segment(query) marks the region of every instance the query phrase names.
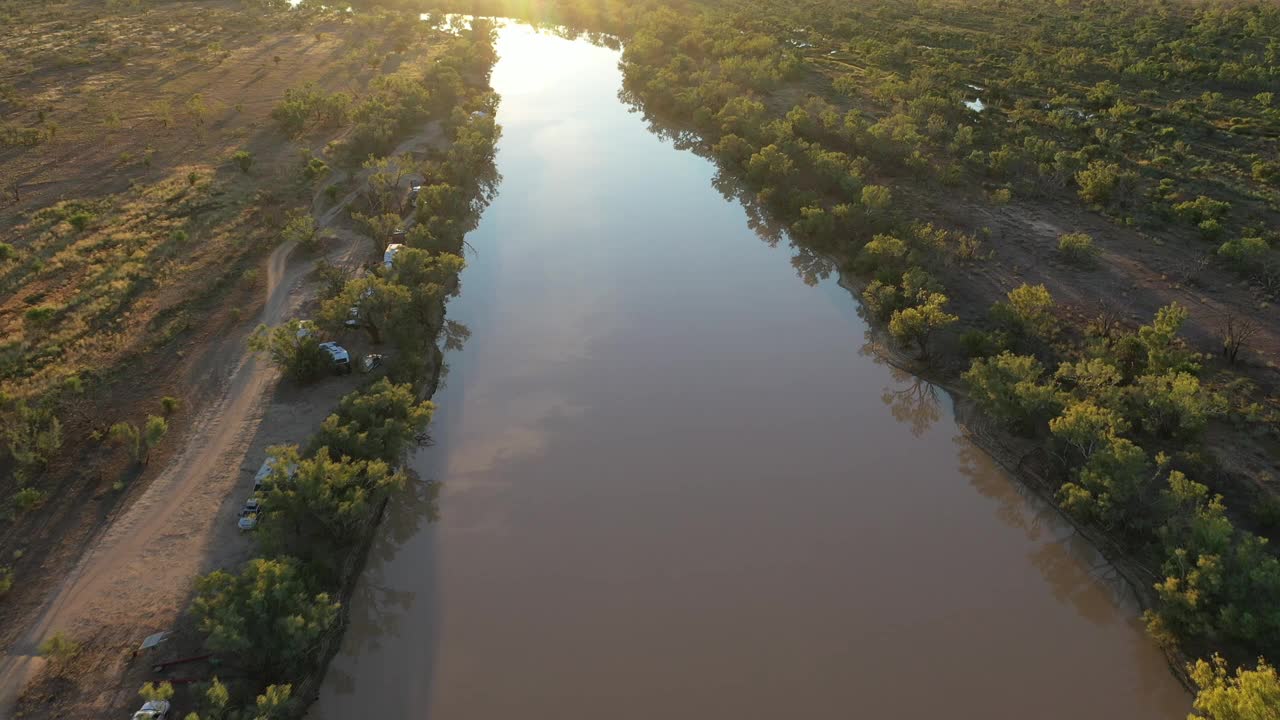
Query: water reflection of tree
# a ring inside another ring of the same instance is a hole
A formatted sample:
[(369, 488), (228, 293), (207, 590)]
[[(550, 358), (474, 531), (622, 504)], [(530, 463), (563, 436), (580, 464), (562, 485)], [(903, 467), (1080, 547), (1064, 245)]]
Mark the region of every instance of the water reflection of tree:
[(1021, 530), (1026, 538), (1036, 544), (1028, 557), (1046, 581), (1053, 596), (1060, 602), (1070, 604), (1080, 616), (1096, 624), (1108, 624), (1116, 619), (1115, 609), (1132, 596), (1127, 583), (1088, 541), (1027, 485), (1009, 476), (983, 451), (961, 434), (953, 438), (957, 448), (958, 468), (980, 494), (997, 502), (996, 516), (1006, 525)]
[(835, 266), (829, 259), (806, 248), (792, 245), (795, 252), (791, 260), (791, 264), (796, 270), (798, 275), (807, 286), (815, 286), (821, 281), (826, 280), (831, 274)]
[(941, 405), (936, 387), (922, 378), (915, 376), (893, 367), (891, 371), (895, 381), (906, 384), (898, 387), (885, 387), (881, 397), (882, 402), (889, 407), (895, 420), (908, 425), (913, 435), (918, 438), (941, 418)]
[(417, 592), (399, 590), (385, 584), (384, 569), (397, 555), (406, 542), (420, 533), (424, 525), (437, 522), (439, 518), (438, 496), (439, 483), (425, 481), (413, 476), (402, 491), (393, 494), (385, 513), (380, 535), (371, 549), (364, 576), (353, 594), (350, 609), (360, 611), (360, 617), (351, 616), (351, 624), (359, 630), (348, 637), (356, 642), (352, 650), (359, 652), (378, 647), (378, 639), (387, 633), (396, 634), (401, 618), (413, 607)]

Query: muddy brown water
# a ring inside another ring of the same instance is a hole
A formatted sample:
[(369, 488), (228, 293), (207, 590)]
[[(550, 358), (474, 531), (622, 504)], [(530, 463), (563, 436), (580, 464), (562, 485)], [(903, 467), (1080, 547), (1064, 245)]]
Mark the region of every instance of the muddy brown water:
[(443, 482), (435, 506), (418, 485), (393, 505), (352, 604), (352, 624), (310, 716), (318, 720), (556, 718), (1029, 718), (1163, 720), (1185, 717), (1190, 701), (1141, 627), (1131, 595), (1094, 549), (960, 436), (947, 395), (875, 361), (853, 298), (832, 279), (803, 283), (785, 242), (772, 247), (749, 228), (746, 210), (713, 188), (713, 165), (658, 138), (620, 100), (617, 52), (511, 25), (502, 30), (493, 84), (501, 96), (500, 193), (468, 240), (476, 249), (450, 314), (473, 331), (463, 350), (451, 352), (430, 446), (412, 460), (419, 475)]

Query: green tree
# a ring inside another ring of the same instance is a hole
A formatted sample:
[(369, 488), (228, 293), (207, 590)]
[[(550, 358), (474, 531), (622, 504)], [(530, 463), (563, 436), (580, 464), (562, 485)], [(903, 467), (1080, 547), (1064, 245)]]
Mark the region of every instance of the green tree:
[(947, 297), (940, 293), (931, 293), (921, 299), (920, 304), (894, 311), (890, 317), (889, 330), (894, 337), (903, 342), (913, 342), (918, 346), (920, 358), (928, 357), (930, 339), (933, 333), (958, 321), (958, 317), (945, 312), (944, 308), (948, 301)]
[(274, 465), (264, 484), (267, 490), (263, 495), (259, 539), (263, 546), (274, 553), (294, 555), (307, 560), (313, 568), (333, 577), (342, 558), (358, 545), (363, 527), (372, 519), (374, 511), (391, 490), (403, 484), (404, 476), (391, 470), (386, 462), (333, 458), (328, 448), (322, 447), (309, 459), (301, 459), (295, 447), (273, 448)]
[(963, 376), (975, 401), (987, 412), (999, 420), (1024, 431), (1030, 431), (1057, 414), (1062, 408), (1062, 398), (1052, 382), (1042, 382), (1044, 367), (1033, 357), (1013, 354), (1007, 351), (990, 358), (976, 358)]
[(394, 232), (398, 230), (404, 221), (397, 213), (387, 213), (372, 215), (367, 215), (360, 213), (353, 213), (350, 215), (362, 232), (374, 242), (380, 251), (387, 247)]
[(1032, 286), (1024, 283), (1007, 294), (1007, 302), (995, 304), (992, 309), (992, 315), (994, 319), (1012, 333), (1047, 340), (1054, 336), (1057, 321), (1053, 313), (1055, 304), (1047, 288), (1043, 284)]
[(908, 255), (908, 248), (905, 242), (895, 237), (885, 234), (877, 234), (859, 250), (854, 262), (855, 269), (862, 273), (881, 273), (891, 276), (896, 276), (903, 271)]
[(328, 595), (313, 590), (297, 560), (287, 557), (271, 559), (254, 558), (239, 574), (216, 571), (198, 580), (192, 610), (207, 637), (206, 644), (212, 651), (233, 655), (250, 676), (262, 681), (295, 677), (315, 663), (321, 640), (336, 624), (339, 607)]
[(1195, 361), (1195, 354), (1188, 350), (1178, 334), (1189, 315), (1188, 311), (1176, 302), (1158, 310), (1152, 322), (1139, 328), (1136, 336), (1146, 354), (1144, 368), (1147, 373), (1159, 375), (1171, 371), (1194, 372), (1199, 371), (1199, 366)]
[(1199, 688), (1193, 704), (1194, 714), (1188, 719), (1203, 720), (1277, 720), (1280, 716), (1280, 682), (1275, 669), (1260, 657), (1254, 670), (1237, 668), (1234, 675), (1230, 674), (1226, 662), (1217, 654), (1209, 661), (1199, 660), (1189, 668), (1192, 679)]
[(1162, 375), (1145, 375), (1138, 378), (1134, 390), (1134, 397), (1144, 411), (1141, 415), (1145, 426), (1151, 431), (1165, 436), (1186, 439), (1194, 438), (1203, 430), (1209, 419), (1225, 410), (1225, 404), (1219, 396), (1204, 388), (1196, 376), (1185, 372), (1169, 372)]
[(429, 425), (435, 406), (429, 401), (418, 402), (412, 384), (394, 384), (383, 377), (367, 389), (349, 394), (342, 399), (337, 412), (327, 417), (313, 441), (317, 447), (327, 447), (334, 453), (357, 460), (381, 460), (393, 463), (399, 461), (406, 448)]
[(291, 212), (280, 235), (285, 242), (292, 242), (306, 251), (313, 252), (319, 249), (319, 242), (320, 238), (315, 220), (309, 212)]
[(353, 322), (368, 333), (371, 343), (382, 344), (384, 329), (402, 334), (414, 330), (407, 315), (411, 308), (411, 293), (407, 288), (379, 276), (369, 275), (348, 282), (340, 293), (322, 304), (319, 316), (322, 323), (331, 328), (340, 328), (345, 322)]
[(1145, 452), (1126, 438), (1110, 435), (1092, 451), (1085, 465), (1078, 469), (1072, 482), (1068, 482), (1059, 488), (1058, 497), (1064, 508), (1078, 518), (1099, 524), (1108, 529), (1122, 529), (1127, 532), (1135, 532), (1141, 529), (1136, 522), (1136, 509), (1141, 493), (1150, 480), (1150, 465)]
[(248, 344), (250, 351), (266, 354), (274, 364), (283, 369), (288, 376), (299, 382), (308, 382), (321, 377), (330, 367), (331, 360), (319, 345), (318, 335), (314, 324), (307, 321), (292, 320), (273, 328), (261, 324), (249, 338)]
[(1073, 450), (1079, 459), (1087, 461), (1098, 451), (1109, 446), (1114, 440), (1116, 436), (1128, 429), (1125, 420), (1112, 410), (1097, 405), (1089, 400), (1075, 402), (1068, 406), (1061, 415), (1049, 421), (1049, 430), (1053, 436)]

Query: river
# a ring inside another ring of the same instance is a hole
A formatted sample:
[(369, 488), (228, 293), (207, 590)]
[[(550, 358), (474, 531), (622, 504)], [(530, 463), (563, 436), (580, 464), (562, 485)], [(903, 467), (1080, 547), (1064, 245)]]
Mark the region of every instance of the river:
[(501, 95), (500, 192), (468, 239), (475, 250), (449, 315), (473, 331), (463, 349), (450, 352), (430, 446), (412, 459), (417, 475), (443, 483), (433, 504), (420, 484), (393, 504), (353, 600), (351, 626), (324, 682), (311, 718), (553, 719), (1002, 718), (1168, 720), (1185, 717), (1190, 701), (1141, 627), (1135, 602), (1094, 549), (961, 437), (947, 395), (876, 361), (852, 297), (831, 278), (803, 280), (786, 242), (771, 246), (751, 229), (747, 210), (714, 189), (715, 166), (653, 134), (619, 98), (618, 52), (512, 25), (502, 28), (493, 85)]

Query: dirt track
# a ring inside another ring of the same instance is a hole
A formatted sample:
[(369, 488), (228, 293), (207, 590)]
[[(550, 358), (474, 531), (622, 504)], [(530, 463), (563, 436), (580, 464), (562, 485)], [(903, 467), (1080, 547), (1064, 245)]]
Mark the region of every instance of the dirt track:
[[(217, 388), (216, 401), (199, 412), (179, 451), (133, 504), (103, 530), (99, 538), (60, 585), (52, 591), (16, 642), (0, 658), (0, 717), (8, 717), (21, 691), (44, 664), (36, 651), (41, 642), (56, 631), (82, 638), (101, 626), (135, 627), (138, 642), (148, 633), (169, 628), (188, 603), (194, 578), (215, 568), (232, 566), (247, 558), (252, 546), (219, 509), (228, 504), (249, 460), (247, 453), (262, 423), (267, 399), (280, 374), (268, 361), (246, 354), (243, 333), (221, 338), (199, 363), (212, 371), (200, 382)], [(293, 243), (278, 246), (268, 259), (265, 307), (253, 323), (277, 324), (289, 318), (313, 293), (305, 278), (313, 266), (311, 259), (293, 257)], [(282, 428), (273, 416), (271, 436), (301, 442), (332, 406), (291, 413)], [(330, 262), (350, 267), (359, 264), (364, 239), (351, 231), (335, 227), (336, 241), (327, 254)], [(442, 133), (434, 123), (396, 148), (397, 155), (440, 143)], [(319, 227), (335, 226), (343, 210), (361, 194), (364, 181), (354, 191), (316, 219)], [(105, 704), (111, 705), (117, 688), (103, 688)], [(315, 405), (301, 398), (292, 398), (294, 404)]]

